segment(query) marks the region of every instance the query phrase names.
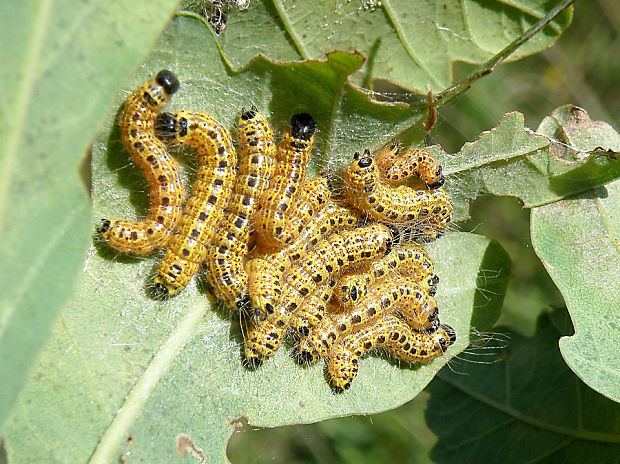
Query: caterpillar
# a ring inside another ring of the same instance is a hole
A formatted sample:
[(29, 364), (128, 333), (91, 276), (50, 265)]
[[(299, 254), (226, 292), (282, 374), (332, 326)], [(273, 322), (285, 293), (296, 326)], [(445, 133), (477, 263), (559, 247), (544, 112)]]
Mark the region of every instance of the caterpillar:
[(429, 189), (436, 189), (440, 187), (445, 183), (445, 179), (442, 174), (442, 168), (433, 155), (425, 150), (417, 148), (412, 148), (404, 152), (399, 155), (399, 148), (398, 144), (392, 144), (379, 152), (375, 157), (375, 161), (382, 180), (391, 185), (400, 183), (416, 174), (420, 179), (424, 181)]
[(434, 264), (423, 248), (412, 243), (404, 243), (384, 257), (373, 262), (362, 272), (358, 272), (345, 274), (340, 277), (334, 291), (334, 300), (348, 309), (354, 308), (359, 302), (365, 298), (368, 292), (368, 288), (372, 283), (389, 275), (400, 275), (410, 277), (431, 296), (435, 295), (439, 278), (434, 271)]
[(269, 304), (274, 306), (281, 296), (281, 282), (286, 271), (323, 238), (334, 231), (354, 226), (357, 221), (357, 216), (349, 210), (338, 206), (329, 200), (322, 209), (307, 223), (298, 238), (290, 245), (276, 252), (250, 260), (245, 267), (249, 276), (248, 283), (248, 290), (251, 297), (252, 307), (260, 313), (266, 313), (265, 307)]
[(337, 283), (335, 279), (330, 279), (329, 281), (321, 285), (310, 295), (305, 299), (303, 305), (297, 312), (293, 313), (291, 321), (291, 326), (295, 332), (302, 336), (308, 336), (311, 328), (317, 326), (322, 320), (335, 287)]
[(370, 155), (370, 151), (366, 150), (363, 156), (356, 152), (353, 160), (344, 173), (344, 179), (345, 183), (343, 193), (349, 206), (369, 216), (376, 221), (395, 224), (414, 223), (420, 227), (420, 231), (426, 239), (431, 240), (437, 238), (452, 220), (453, 207), (450, 196), (442, 190), (416, 190), (410, 187), (403, 185), (395, 187), (382, 182), (376, 163)]
[(293, 205), (298, 193), (299, 186), (304, 181), (306, 174), (306, 167), (310, 159), (316, 125), (314, 119), (306, 113), (292, 115), (289, 127), (285, 131), (277, 152), (277, 160), (273, 175), (269, 183), (269, 188), (261, 200), (261, 209), (256, 216), (256, 228), (258, 236), (258, 244), (268, 248), (281, 248), (291, 244), (297, 235), (289, 225), (291, 215), (295, 215)]
[(215, 295), (231, 309), (239, 310), (248, 304), (247, 287), (248, 276), (245, 267), (244, 259), (248, 252), (252, 220), (257, 212), (258, 202), (267, 187), (269, 179), (273, 171), (275, 149), (274, 135), (270, 123), (253, 107), (250, 111), (244, 109), (238, 123), (238, 142), (240, 163), (231, 198), (225, 211), (225, 217), (215, 234), (206, 260), (207, 270), (206, 275)]
[(287, 217), (287, 221), (285, 225), (285, 235), (292, 240), (285, 239), (288, 248), (294, 243), (300, 243), (297, 239), (304, 229), (320, 211), (324, 208), (331, 197), (331, 193), (328, 187), (327, 179), (319, 177), (313, 177), (304, 181), (300, 188), (293, 204), (293, 207)]
[[(332, 234), (321, 241), (313, 248), (294, 266), (289, 269), (282, 283), (282, 293), (277, 305), (265, 304), (265, 313), (258, 315), (255, 331), (249, 330), (245, 348), (246, 359), (250, 365), (260, 365), (263, 359), (273, 356), (281, 344), (293, 314), (302, 306), (304, 299), (323, 283), (351, 267), (364, 264), (390, 252), (394, 244), (393, 237), (395, 235), (389, 227), (381, 224), (374, 224), (367, 227)], [(271, 335), (266, 345), (260, 345), (261, 338), (252, 336), (259, 333)]]
[(169, 155), (164, 144), (155, 134), (154, 125), (157, 114), (180, 87), (177, 77), (170, 71), (162, 69), (155, 78), (146, 82), (138, 89), (128, 96), (120, 120), (122, 142), (136, 165), (142, 169), (150, 188), (150, 208), (144, 221), (133, 221), (118, 219), (103, 219), (98, 231), (109, 246), (121, 252), (143, 255), (167, 245), (180, 218), (185, 193), (180, 177), (179, 165), (175, 159)]
[(199, 162), (196, 180), (192, 187), (192, 192), (183, 209), (183, 215), (164, 256), (158, 267), (154, 283), (154, 293), (161, 298), (174, 295), (186, 287), (206, 258), (208, 249), (216, 226), (220, 221), (231, 193), (236, 173), (237, 158), (230, 133), (207, 113), (193, 113), (182, 109), (174, 114), (163, 113), (158, 116), (155, 127), (158, 134), (165, 140), (174, 144), (188, 146), (197, 150)]
[(439, 326), (438, 309), (435, 300), (418, 285), (410, 282), (405, 278), (391, 280), (379, 281), (369, 288), (368, 296), (357, 305), (352, 311), (334, 313), (322, 320), (320, 324), (313, 328), (308, 336), (302, 339), (297, 348), (297, 353), (300, 360), (309, 363), (315, 362), (321, 357), (327, 356), (332, 346), (341, 338), (365, 325), (374, 323), (386, 315), (394, 312), (399, 311), (411, 327), (417, 330), (434, 331)]
[(349, 388), (353, 379), (357, 376), (359, 360), (364, 354), (374, 349), (382, 347), (394, 358), (410, 364), (415, 363), (426, 363), (444, 354), (447, 350), (456, 340), (456, 333), (452, 328), (446, 325), (440, 327), (432, 333), (417, 332), (413, 330), (403, 321), (394, 315), (389, 315), (379, 320), (375, 324), (367, 325), (341, 339), (330, 351), (327, 363), (328, 372), (330, 376), (332, 388), (336, 393), (340, 393)]

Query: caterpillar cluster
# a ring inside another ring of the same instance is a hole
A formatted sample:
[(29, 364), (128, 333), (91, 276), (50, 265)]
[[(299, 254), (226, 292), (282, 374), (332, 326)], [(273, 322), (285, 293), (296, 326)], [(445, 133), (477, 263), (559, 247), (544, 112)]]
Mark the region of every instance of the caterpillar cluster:
[[(310, 363), (325, 357), (334, 391), (341, 392), (349, 387), (358, 370), (359, 357), (371, 350), (383, 347), (391, 356), (408, 363), (425, 363), (443, 354), (456, 338), (453, 330), (439, 322), (439, 311), (434, 298), (439, 279), (429, 256), (415, 239), (430, 240), (438, 238), (452, 219), (452, 200), (441, 188), (445, 180), (434, 156), (421, 148), (400, 152), (398, 145), (391, 145), (372, 157), (369, 151), (355, 154), (344, 174), (345, 185), (341, 196), (333, 195), (325, 178), (306, 176), (317, 125), (307, 112), (293, 115), (278, 144), (268, 120), (255, 109), (243, 110), (238, 121), (236, 147), (229, 132), (209, 114), (181, 110), (171, 115), (161, 110), (180, 85), (173, 73), (164, 70), (128, 97), (121, 119), (122, 141), (135, 163), (143, 169), (150, 186), (151, 205), (146, 221), (136, 222), (104, 219), (99, 232), (111, 247), (126, 253), (145, 254), (157, 249), (166, 249), (154, 279), (154, 297), (169, 298), (184, 289), (203, 264), (213, 294), (245, 318), (244, 349), (247, 365), (255, 369), (276, 353), (289, 333), (298, 339), (295, 351), (299, 362)], [(177, 162), (168, 154), (166, 144), (189, 146), (197, 152), (199, 166), (190, 197), (186, 200)], [(414, 176), (424, 184), (421, 188), (400, 184)]]

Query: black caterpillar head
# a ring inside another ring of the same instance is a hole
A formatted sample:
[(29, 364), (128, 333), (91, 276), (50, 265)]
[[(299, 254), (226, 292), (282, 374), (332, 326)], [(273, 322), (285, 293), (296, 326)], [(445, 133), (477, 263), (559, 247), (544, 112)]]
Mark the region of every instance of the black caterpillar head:
[(354, 159), (358, 160), (358, 165), (359, 167), (364, 169), (369, 167), (372, 165), (373, 161), (372, 157), (370, 156), (370, 152), (367, 148), (362, 155), (364, 156), (360, 158), (359, 152), (355, 154)]
[(296, 138), (307, 141), (314, 135), (316, 128), (316, 123), (310, 114), (306, 113), (300, 113), (292, 116), (290, 123), (291, 131), (291, 135)]
[(242, 110), (241, 119), (246, 121), (252, 119), (256, 117), (257, 110), (255, 106), (254, 107), (253, 105), (251, 110), (246, 110), (244, 107)]
[(174, 138), (177, 134), (178, 129), (177, 124), (177, 119), (172, 113), (162, 112), (157, 116), (154, 127), (157, 135), (164, 140), (168, 140)]
[(161, 70), (156, 77), (156, 82), (164, 88), (165, 92), (169, 95), (171, 95), (177, 92), (180, 86), (179, 81), (175, 74), (168, 70)]

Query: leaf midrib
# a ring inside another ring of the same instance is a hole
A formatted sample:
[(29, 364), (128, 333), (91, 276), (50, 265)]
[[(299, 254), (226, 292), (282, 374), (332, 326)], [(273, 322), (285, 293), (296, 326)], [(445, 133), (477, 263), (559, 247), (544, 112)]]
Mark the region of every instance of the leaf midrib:
[(154, 390), (184, 347), (194, 335), (197, 327), (200, 323), (204, 314), (211, 305), (200, 303), (195, 305), (189, 310), (154, 356), (136, 382), (110, 424), (103, 434), (101, 439), (89, 461), (92, 464), (105, 464), (113, 461), (118, 448), (127, 434), (130, 427), (141, 412)]
[(275, 0), (273, 3), (283, 24), (291, 39), (295, 45), (298, 51), (304, 60), (310, 60), (311, 56), (305, 48), (296, 31), (293, 25), (289, 20), (289, 16), (287, 15), (285, 10), (280, 1)]

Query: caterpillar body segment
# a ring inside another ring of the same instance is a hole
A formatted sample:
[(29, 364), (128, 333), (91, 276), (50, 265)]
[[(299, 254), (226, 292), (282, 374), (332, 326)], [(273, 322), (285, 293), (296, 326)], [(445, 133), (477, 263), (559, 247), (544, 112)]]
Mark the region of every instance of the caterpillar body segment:
[(454, 344), (456, 340), (456, 333), (453, 328), (443, 323), (435, 332), (423, 332), (412, 330), (407, 324), (400, 322), (410, 331), (410, 335), (403, 340), (402, 336), (396, 340), (394, 333), (390, 338), (389, 342), (385, 346), (387, 353), (394, 358), (409, 364), (418, 363), (427, 363), (446, 352), (448, 348)]
[(380, 151), (375, 157), (375, 161), (382, 180), (389, 184), (393, 185), (398, 184), (406, 180), (415, 175), (419, 177), (426, 184), (429, 189), (436, 189), (440, 187), (445, 183), (445, 179), (442, 174), (442, 168), (433, 155), (425, 150), (417, 148), (412, 148), (400, 154), (398, 145), (393, 144)]
[(433, 190), (416, 190), (404, 185), (398, 186), (392, 186), (382, 181), (375, 162), (367, 150), (363, 156), (356, 152), (352, 162), (344, 172), (344, 186), (343, 193), (348, 204), (353, 208), (379, 222), (394, 224), (413, 224), (418, 226), (426, 239), (433, 239), (438, 237), (452, 220), (453, 207), (450, 196), (441, 189)]
[[(258, 319), (266, 319), (255, 325), (257, 330), (264, 333), (264, 330), (259, 330), (260, 326), (269, 327), (268, 332), (279, 336), (269, 338), (269, 346), (253, 345), (250, 354), (263, 360), (273, 355), (281, 345), (284, 336), (293, 316), (304, 305), (304, 300), (320, 286), (349, 268), (363, 264), (384, 255), (390, 251), (393, 245), (392, 230), (385, 225), (375, 224), (367, 227), (332, 234), (321, 241), (304, 256), (299, 261), (296, 265), (291, 267), (283, 280), (280, 301), (274, 306), (267, 304), (265, 308), (267, 314), (261, 314)], [(253, 363), (248, 357), (248, 362)]]
[(262, 318), (267, 317), (278, 326), (287, 326), (290, 319), (290, 314), (300, 306), (304, 298), (310, 294), (317, 286), (351, 267), (362, 265), (391, 251), (393, 245), (392, 230), (382, 224), (374, 224), (367, 227), (332, 234), (321, 241), (300, 259), (297, 264), (289, 269), (283, 281), (281, 300), (277, 306), (265, 305), (265, 312), (258, 315)]
[(324, 237), (335, 231), (353, 227), (357, 221), (357, 216), (346, 208), (340, 207), (329, 200), (326, 205), (307, 223), (299, 236), (292, 245), (270, 254), (250, 260), (245, 267), (249, 277), (248, 286), (253, 308), (260, 314), (266, 314), (266, 306), (270, 304), (273, 308), (278, 303), (281, 293), (282, 279), (290, 267), (299, 260)]
[(317, 177), (307, 179), (302, 185), (294, 202), (292, 211), (288, 216), (288, 220), (285, 225), (280, 241), (287, 244), (287, 246), (297, 242), (297, 239), (314, 216), (324, 207), (331, 197), (331, 193), (327, 184), (327, 179)]
[(245, 268), (245, 257), (248, 252), (252, 222), (259, 207), (259, 201), (266, 189), (274, 167), (275, 145), (273, 131), (268, 121), (256, 109), (243, 111), (238, 124), (238, 144), (240, 161), (238, 175), (235, 181), (231, 198), (226, 209), (224, 219), (215, 234), (206, 260), (207, 268), (207, 279), (212, 287), (214, 294), (226, 304), (230, 309), (237, 310), (244, 308), (249, 301), (247, 294), (248, 275)]
[(261, 209), (257, 215), (256, 224), (259, 245), (268, 248), (282, 248), (292, 243), (295, 237), (288, 232), (286, 227), (289, 222), (291, 215), (296, 215), (293, 206), (297, 197), (300, 186), (305, 180), (307, 165), (310, 159), (316, 127), (316, 123), (308, 113), (295, 114), (291, 119), (290, 126), (285, 131), (281, 142), (278, 147), (276, 165), (267, 190), (261, 200)]
[(161, 70), (155, 78), (146, 82), (138, 89), (128, 96), (120, 120), (122, 142), (135, 164), (143, 170), (150, 189), (150, 206), (145, 221), (134, 221), (118, 219), (102, 219), (102, 224), (98, 230), (107, 243), (113, 248), (121, 252), (142, 255), (166, 246), (172, 237), (173, 231), (181, 216), (181, 208), (186, 194), (181, 181), (179, 166), (176, 160), (169, 155), (164, 144), (155, 134), (154, 125), (157, 114), (179, 88), (179, 81), (171, 71)]
[(316, 326), (322, 321), (326, 311), (336, 283), (336, 279), (331, 279), (319, 287), (309, 296), (305, 299), (301, 308), (292, 315), (291, 326), (295, 332), (302, 336), (308, 336), (311, 328)]
[(338, 394), (349, 388), (353, 379), (357, 376), (359, 360), (366, 353), (374, 349), (384, 347), (392, 357), (410, 364), (415, 363), (428, 363), (433, 359), (442, 355), (454, 342), (456, 338), (454, 330), (447, 326), (443, 326), (431, 333), (418, 332), (411, 329), (409, 325), (394, 315), (388, 315), (375, 323), (364, 327), (340, 340), (330, 351), (327, 364), (333, 390)]
[(417, 285), (402, 278), (395, 280), (380, 281), (370, 287), (368, 296), (357, 305), (352, 311), (338, 313), (324, 317), (320, 324), (310, 330), (310, 334), (301, 341), (298, 347), (299, 358), (308, 363), (316, 362), (319, 358), (327, 356), (332, 346), (341, 338), (352, 332), (356, 331), (368, 324), (373, 324), (388, 314), (399, 311), (408, 324), (414, 329), (430, 332), (436, 330), (439, 324), (438, 315), (439, 311), (434, 298)]
[(245, 269), (248, 276), (248, 292), (250, 296), (250, 300), (253, 308), (264, 308), (266, 304), (274, 304), (279, 300), (281, 293), (281, 281), (286, 270), (289, 266), (288, 256), (280, 253), (264, 256), (265, 257), (251, 259), (246, 265)]
[(280, 327), (276, 327), (271, 321), (252, 318), (244, 334), (244, 347), (245, 361), (248, 366), (255, 369), (262, 365), (265, 360), (273, 356), (282, 343), (287, 330)]
[(193, 148), (197, 151), (199, 163), (196, 180), (193, 185), (191, 195), (184, 207), (182, 217), (162, 261), (159, 265), (155, 279), (155, 292), (162, 297), (171, 296), (185, 288), (205, 260), (216, 227), (222, 216), (231, 194), (236, 172), (237, 157), (230, 133), (207, 113), (193, 113), (182, 109), (173, 115), (165, 113), (159, 115), (156, 126), (156, 131), (173, 144), (188, 146)]
[(374, 349), (380, 348), (386, 345), (392, 336), (399, 338), (408, 332), (405, 324), (395, 316), (389, 315), (374, 324), (370, 324), (344, 338), (334, 345), (330, 351), (327, 363), (328, 371), (332, 388), (336, 393), (340, 393), (349, 388), (353, 379), (357, 376), (359, 360), (366, 353)]
[(452, 222), (453, 214), (453, 207), (451, 198), (444, 190), (439, 189), (431, 192), (423, 192), (427, 195), (422, 196), (418, 220), (416, 225), (419, 233), (427, 240), (434, 240), (443, 234), (448, 225)]
[(344, 306), (346, 310), (351, 310), (367, 296), (369, 286), (375, 282), (388, 276), (402, 276), (409, 277), (431, 296), (436, 294), (436, 286), (440, 278), (434, 273), (434, 264), (424, 249), (414, 243), (403, 243), (386, 256), (370, 263), (362, 272), (349, 273), (341, 275), (334, 291), (334, 301)]

